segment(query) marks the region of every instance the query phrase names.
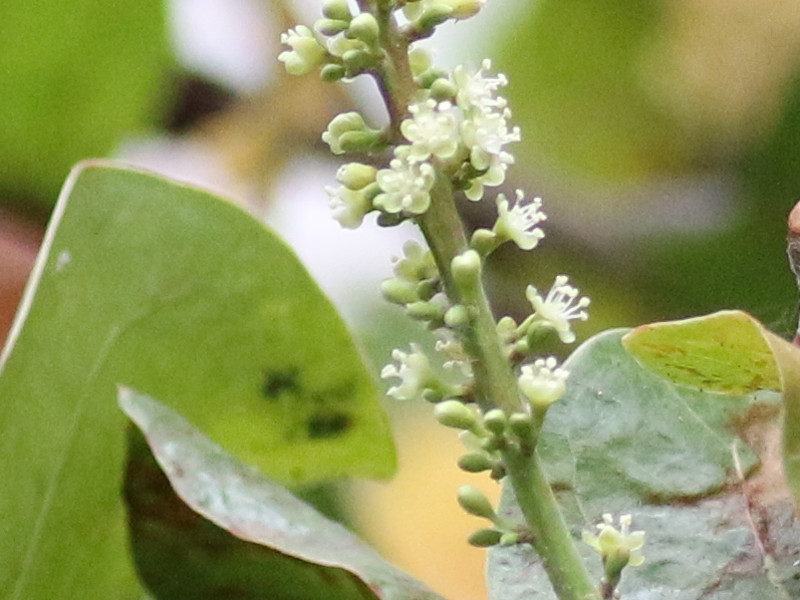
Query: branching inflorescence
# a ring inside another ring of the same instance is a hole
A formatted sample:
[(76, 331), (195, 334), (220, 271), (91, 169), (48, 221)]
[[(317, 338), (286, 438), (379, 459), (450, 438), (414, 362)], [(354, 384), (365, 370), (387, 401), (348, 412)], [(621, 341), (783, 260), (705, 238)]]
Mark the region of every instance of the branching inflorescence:
[[(495, 321), (480, 279), (486, 257), (504, 243), (513, 243), (525, 251), (534, 250), (545, 235), (540, 226), (546, 219), (541, 198), (529, 199), (518, 189), (512, 202), (502, 192), (491, 197), (490, 189), (502, 185), (514, 158), (507, 146), (520, 140), (520, 129), (510, 124), (511, 112), (500, 90), (508, 84), (505, 75), (493, 73), (489, 59), (477, 66), (458, 66), (449, 73), (433, 67), (428, 53), (413, 43), (430, 35), (444, 20), (469, 18), (480, 10), (485, 0), (361, 0), (355, 12), (346, 0), (326, 0), (313, 30), (301, 25), (282, 35), (282, 42), (290, 47), (278, 56), (292, 75), (317, 69), (326, 81), (349, 80), (363, 73), (375, 78), (391, 119), (385, 127), (370, 127), (357, 111), (335, 116), (322, 136), (335, 155), (355, 155), (363, 160), (346, 163), (337, 171), (338, 186), (326, 188), (334, 218), (345, 228), (358, 228), (369, 213), (377, 213), (378, 223), (388, 227), (410, 219), (419, 226), (430, 248), (409, 241), (394, 268), (394, 277), (382, 283), (384, 297), (430, 328), (437, 339), (434, 357), (412, 342), (409, 351), (397, 349), (380, 375), (394, 382), (387, 394), (398, 400), (424, 400), (435, 404), (434, 416), (444, 425), (458, 429), (468, 452), (458, 463), (467, 472), (487, 471), (494, 479), (509, 478), (526, 521), (525, 528), (508, 526), (477, 489), (465, 485), (459, 492), (459, 502), (468, 512), (491, 520), (491, 528), (478, 530), (469, 540), (476, 545), (531, 543), (540, 554), (559, 598), (585, 600), (602, 596), (586, 573), (538, 461), (536, 446), (545, 412), (566, 393), (569, 372), (552, 357), (536, 357), (536, 348), (544, 332), (554, 332), (564, 344), (576, 341), (571, 322), (586, 320), (589, 301), (561, 274), (545, 295), (532, 285), (525, 290), (533, 312), (518, 325), (510, 316)], [(459, 197), (496, 204), (497, 217), (492, 229), (477, 229), (468, 240), (455, 207)]]

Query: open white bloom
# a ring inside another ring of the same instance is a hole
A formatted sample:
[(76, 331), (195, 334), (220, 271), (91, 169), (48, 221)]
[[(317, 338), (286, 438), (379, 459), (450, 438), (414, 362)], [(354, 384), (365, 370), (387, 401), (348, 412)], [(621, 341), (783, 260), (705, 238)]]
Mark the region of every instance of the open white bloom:
[(571, 328), (570, 321), (575, 320), (584, 321), (588, 319), (588, 314), (584, 309), (589, 306), (591, 300), (587, 297), (578, 298), (579, 290), (568, 284), (568, 277), (564, 275), (558, 275), (547, 296), (543, 298), (534, 286), (529, 285), (526, 290), (526, 296), (533, 306), (536, 319), (545, 322), (556, 331), (562, 342), (569, 343), (574, 342), (576, 337)]
[(546, 214), (541, 211), (542, 201), (540, 197), (536, 197), (528, 203), (523, 203), (524, 195), (521, 190), (516, 190), (516, 201), (514, 207), (509, 209), (509, 202), (504, 194), (498, 194), (496, 199), (498, 210), (498, 217), (493, 230), (500, 240), (513, 240), (522, 250), (532, 250), (545, 235), (542, 229), (536, 226), (542, 221), (546, 220)]
[(501, 110), (505, 108), (507, 104), (506, 98), (498, 95), (498, 90), (508, 84), (504, 74), (499, 73), (494, 77), (485, 76), (483, 72), (491, 70), (491, 63), (490, 59), (484, 59), (480, 69), (476, 70), (464, 65), (457, 66), (453, 72), (453, 81), (457, 87), (456, 102), (461, 109), (467, 112), (475, 109), (482, 111), (496, 109)]
[(534, 406), (545, 408), (563, 396), (566, 390), (566, 380), (570, 372), (557, 366), (557, 361), (553, 356), (546, 359), (536, 359), (532, 365), (522, 365), (518, 381), (519, 389)]
[(372, 208), (363, 190), (353, 190), (343, 186), (336, 188), (326, 185), (325, 190), (329, 197), (329, 206), (332, 212), (333, 218), (339, 222), (342, 227), (350, 229), (355, 229), (361, 225), (364, 217)]
[(411, 343), (411, 352), (407, 353), (397, 349), (393, 350), (392, 357), (399, 365), (389, 364), (381, 370), (381, 378), (385, 379), (392, 378), (400, 378), (400, 384), (391, 387), (386, 394), (398, 400), (412, 400), (421, 399), (426, 389), (430, 387), (430, 383), (435, 382), (435, 378), (428, 359), (417, 344)]
[(452, 157), (459, 148), (460, 140), (459, 132), (460, 116), (453, 105), (449, 102), (437, 102), (431, 98), (409, 105), (409, 111), (412, 116), (401, 123), (401, 130), (406, 139), (411, 143), (409, 151), (409, 160), (417, 162), (425, 161), (432, 155), (445, 159)]
[(600, 533), (596, 535), (589, 531), (583, 530), (582, 539), (599, 553), (605, 563), (609, 558), (617, 556), (627, 556), (627, 561), (622, 565), (639, 566), (645, 561), (641, 551), (644, 543), (645, 531), (630, 531), (630, 526), (632, 522), (631, 514), (621, 515), (619, 519), (619, 529), (614, 527), (612, 514), (606, 513), (603, 516), (603, 523), (596, 525)]
[(376, 196), (373, 202), (375, 206), (389, 213), (405, 213), (415, 215), (424, 213), (430, 205), (430, 192), (435, 180), (435, 172), (433, 166), (425, 162), (420, 163), (411, 161), (405, 152), (390, 161), (390, 169), (380, 169), (376, 176), (376, 180), (382, 192)]
[(325, 54), (325, 48), (319, 43), (310, 28), (299, 24), (294, 29), (290, 29), (285, 33), (281, 34), (281, 43), (290, 46), (291, 50), (284, 51), (279, 54), (278, 60), (284, 62), (287, 72), (292, 75), (301, 75), (308, 72), (321, 62)]
[(437, 330), (436, 334), (438, 338), (435, 343), (435, 350), (440, 353), (447, 359), (443, 364), (444, 368), (456, 374), (465, 380), (472, 380), (473, 374), (471, 360), (460, 341), (456, 338), (452, 330), (444, 328)]
[(509, 143), (519, 141), (521, 137), (519, 127), (508, 128), (507, 118), (511, 115), (506, 108), (501, 112), (479, 112), (463, 122), (461, 128), (462, 143), (470, 150), (470, 161), (473, 167), (479, 171), (485, 171), (482, 175), (472, 180), (471, 187), (466, 190), (467, 197), (471, 200), (479, 200), (483, 194), (483, 186), (498, 186), (504, 182), (508, 166), (514, 162), (514, 156), (504, 150), (504, 146)]

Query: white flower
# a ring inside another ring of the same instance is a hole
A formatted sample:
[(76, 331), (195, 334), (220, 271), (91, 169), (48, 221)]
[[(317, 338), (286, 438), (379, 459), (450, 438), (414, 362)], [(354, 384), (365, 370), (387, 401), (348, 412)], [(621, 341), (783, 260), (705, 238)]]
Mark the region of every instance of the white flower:
[(597, 536), (589, 531), (583, 531), (582, 540), (593, 548), (603, 557), (604, 563), (611, 557), (620, 555), (628, 557), (625, 565), (638, 566), (644, 562), (644, 558), (641, 552), (644, 543), (645, 531), (636, 531), (630, 532), (630, 526), (632, 522), (631, 514), (621, 515), (619, 519), (620, 529), (616, 529), (613, 524), (613, 516), (606, 512), (603, 516), (603, 523), (597, 525), (599, 532)]
[(413, 162), (404, 153), (390, 161), (390, 169), (380, 169), (376, 176), (376, 180), (382, 192), (376, 196), (373, 202), (375, 206), (389, 213), (405, 213), (415, 215), (424, 213), (430, 205), (430, 192), (435, 180), (435, 172), (433, 166), (425, 162), (421, 163)]
[(397, 361), (399, 368), (393, 364), (386, 365), (381, 372), (381, 378), (385, 379), (392, 378), (397, 378), (401, 380), (399, 384), (391, 387), (386, 394), (398, 400), (414, 400), (422, 398), (425, 391), (435, 379), (428, 359), (417, 344), (411, 343), (411, 352), (407, 353), (397, 349), (393, 350), (392, 355), (393, 360)]
[(281, 43), (290, 46), (291, 50), (284, 51), (279, 54), (278, 60), (283, 62), (288, 73), (294, 75), (301, 75), (308, 72), (321, 62), (325, 54), (325, 50), (308, 27), (299, 25), (285, 33), (281, 34)]
[(532, 250), (544, 236), (544, 232), (536, 225), (548, 217), (540, 210), (542, 202), (540, 197), (536, 197), (530, 202), (523, 204), (524, 196), (522, 190), (516, 190), (516, 201), (514, 207), (510, 209), (508, 200), (504, 194), (499, 194), (496, 199), (498, 210), (498, 217), (493, 230), (501, 241), (512, 240), (523, 250)]
[(589, 297), (578, 298), (579, 290), (568, 284), (568, 277), (564, 275), (559, 275), (545, 298), (540, 295), (534, 286), (529, 285), (526, 290), (526, 296), (531, 303), (535, 312), (536, 319), (545, 322), (557, 332), (562, 342), (567, 343), (574, 342), (576, 335), (571, 331), (570, 321), (575, 320), (584, 321), (588, 319), (588, 313), (584, 310), (590, 303)]
[(355, 229), (361, 225), (364, 217), (372, 208), (363, 190), (352, 190), (344, 186), (334, 188), (327, 185), (325, 189), (329, 197), (329, 206), (332, 211), (333, 218), (338, 221), (342, 227), (350, 229)]
[(483, 71), (492, 69), (490, 59), (485, 59), (479, 70), (462, 65), (457, 66), (453, 72), (453, 80), (457, 88), (456, 101), (459, 107), (466, 112), (475, 109), (482, 111), (496, 109), (503, 110), (508, 102), (496, 92), (507, 84), (507, 79), (504, 74), (499, 73), (494, 77), (485, 77)]
[(412, 116), (401, 123), (401, 130), (406, 139), (411, 143), (409, 151), (409, 160), (420, 162), (426, 160), (432, 155), (445, 159), (452, 157), (459, 148), (460, 140), (459, 132), (460, 116), (450, 102), (437, 102), (431, 98), (409, 105), (409, 111)]
[(557, 366), (557, 361), (553, 356), (546, 359), (538, 359), (531, 365), (525, 365), (521, 367), (521, 373), (518, 379), (519, 389), (534, 406), (544, 407), (548, 406), (563, 396), (566, 390), (566, 380), (570, 372)]
[(496, 186), (503, 183), (508, 166), (514, 162), (514, 157), (503, 149), (506, 144), (521, 140), (519, 128), (515, 127), (509, 130), (507, 122), (510, 112), (506, 109), (501, 112), (484, 112), (476, 114), (462, 123), (461, 128), (462, 143), (470, 150), (470, 162), (475, 169), (484, 173), (471, 181), (471, 187), (466, 190), (467, 197), (471, 200), (479, 200), (483, 194), (483, 186)]

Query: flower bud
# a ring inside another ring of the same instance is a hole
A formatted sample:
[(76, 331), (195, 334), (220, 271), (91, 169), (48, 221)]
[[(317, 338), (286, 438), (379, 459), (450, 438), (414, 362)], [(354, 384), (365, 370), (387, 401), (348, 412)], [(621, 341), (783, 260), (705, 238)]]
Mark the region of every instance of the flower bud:
[(378, 40), (380, 33), (380, 28), (378, 22), (372, 14), (365, 12), (353, 17), (347, 32), (348, 37), (361, 40), (370, 47), (374, 46)]
[(484, 416), (483, 421), (485, 427), (496, 436), (502, 436), (505, 430), (507, 419), (503, 409), (496, 408), (488, 411)]
[(343, 154), (345, 151), (342, 146), (342, 138), (348, 134), (357, 133), (362, 133), (371, 131), (367, 126), (362, 116), (356, 112), (346, 112), (338, 115), (330, 122), (327, 129), (322, 135), (323, 141), (328, 144), (334, 154)]
[(290, 46), (291, 50), (284, 51), (279, 54), (278, 60), (284, 63), (287, 72), (292, 75), (301, 75), (310, 71), (322, 61), (326, 52), (309, 28), (302, 25), (298, 26), (281, 35), (281, 43)]
[(458, 503), (465, 511), (472, 515), (485, 518), (493, 521), (497, 518), (495, 512), (486, 496), (477, 488), (471, 485), (462, 485), (458, 491)]
[(430, 68), (432, 64), (430, 53), (426, 49), (419, 46), (416, 46), (410, 50), (408, 54), (409, 64), (414, 75), (419, 76)]
[(374, 57), (367, 51), (360, 49), (351, 49), (343, 53), (341, 58), (350, 77), (354, 76), (364, 71), (374, 65), (375, 61)]
[(385, 299), (393, 304), (404, 305), (420, 301), (416, 291), (416, 287), (413, 283), (395, 278), (391, 278), (383, 281), (380, 287), (382, 293)]
[(475, 250), (469, 249), (452, 259), (451, 266), (451, 270), (453, 278), (456, 284), (465, 295), (471, 296), (480, 284), (480, 280), (482, 267), (480, 256)]
[(463, 470), (470, 473), (475, 473), (490, 470), (494, 467), (494, 463), (485, 454), (475, 453), (471, 453), (460, 457), (457, 464)]
[(445, 4), (437, 3), (427, 7), (419, 17), (416, 22), (419, 28), (425, 31), (430, 30), (446, 21), (448, 19), (453, 15), (453, 8)]
[(406, 306), (407, 315), (415, 320), (428, 321), (441, 321), (445, 311), (441, 305), (433, 301), (420, 301), (411, 303)]
[(458, 90), (456, 86), (447, 78), (439, 77), (430, 85), (431, 96), (438, 101), (451, 100), (455, 97)]
[(438, 422), (443, 425), (448, 427), (465, 430), (469, 430), (473, 428), (477, 425), (477, 419), (474, 412), (468, 407), (458, 400), (447, 400), (437, 404), (434, 409), (434, 415)]
[(342, 65), (330, 63), (325, 65), (324, 65), (320, 71), (320, 76), (324, 81), (332, 83), (340, 80), (346, 76), (346, 71)]
[(314, 24), (314, 29), (319, 33), (325, 36), (333, 36), (343, 31), (347, 30), (349, 26), (349, 22), (345, 20), (341, 20), (326, 18), (324, 19), (318, 19)]
[(325, 17), (336, 20), (349, 21), (352, 17), (347, 1), (348, 0), (323, 0), (322, 7), (322, 12)]
[(338, 170), (335, 178), (346, 187), (352, 190), (359, 190), (374, 182), (377, 171), (375, 167), (368, 165), (354, 162), (342, 165)]
[(498, 237), (494, 232), (487, 229), (477, 229), (473, 234), (470, 240), (470, 246), (483, 256), (487, 256), (498, 247), (499, 243)]
[(516, 436), (521, 439), (527, 439), (533, 434), (533, 424), (531, 415), (524, 413), (513, 413), (508, 419), (508, 429)]
[(447, 326), (453, 328), (461, 327), (468, 324), (471, 321), (468, 309), (463, 305), (456, 305), (449, 308), (444, 315), (444, 321)]
[(472, 533), (468, 538), (468, 544), (478, 547), (489, 547), (499, 544), (503, 533), (494, 529), (480, 529)]

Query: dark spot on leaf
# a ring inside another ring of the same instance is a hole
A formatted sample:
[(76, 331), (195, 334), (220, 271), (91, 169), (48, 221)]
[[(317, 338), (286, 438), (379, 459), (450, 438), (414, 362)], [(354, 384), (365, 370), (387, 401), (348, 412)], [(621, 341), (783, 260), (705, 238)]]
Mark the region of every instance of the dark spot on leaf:
[(296, 367), (280, 370), (264, 370), (264, 379), (262, 387), (262, 393), (265, 398), (271, 399), (277, 399), (282, 393), (287, 392), (297, 394), (301, 392), (301, 387), (298, 381), (299, 371)]
[(347, 413), (339, 412), (332, 412), (328, 413), (318, 413), (310, 417), (307, 423), (307, 430), (309, 439), (316, 439), (334, 437), (340, 435), (349, 429), (352, 425), (351, 418)]

